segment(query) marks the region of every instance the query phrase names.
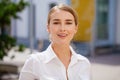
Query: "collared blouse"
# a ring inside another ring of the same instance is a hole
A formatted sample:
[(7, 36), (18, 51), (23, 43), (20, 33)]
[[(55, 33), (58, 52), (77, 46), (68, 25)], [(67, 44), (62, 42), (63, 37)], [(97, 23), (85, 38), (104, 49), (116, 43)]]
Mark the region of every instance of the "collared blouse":
[(88, 59), (81, 55), (76, 53), (72, 48), (73, 47), (70, 47), (72, 54), (70, 63), (67, 70), (66, 69), (62, 62), (60, 60), (54, 52), (51, 46), (51, 44), (44, 52), (38, 53), (40, 52), (31, 55), (26, 61), (20, 73), (19, 80), (67, 80), (67, 76), (68, 78), (68, 80), (90, 80), (90, 64), (88, 60)]

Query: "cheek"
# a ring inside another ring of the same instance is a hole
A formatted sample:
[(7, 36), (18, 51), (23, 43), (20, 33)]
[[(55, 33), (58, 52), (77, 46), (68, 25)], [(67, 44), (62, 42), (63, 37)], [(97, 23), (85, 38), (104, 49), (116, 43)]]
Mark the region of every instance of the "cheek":
[(50, 23), (47, 27), (47, 32), (48, 30), (49, 34), (53, 31), (51, 26)]
[(78, 26), (75, 26), (74, 30), (74, 34), (76, 34), (78, 30)]
[(48, 30), (49, 34), (55, 34), (57, 31), (58, 30), (54, 27), (49, 27)]
[(72, 34), (75, 34), (77, 32), (75, 28), (73, 28), (68, 31)]

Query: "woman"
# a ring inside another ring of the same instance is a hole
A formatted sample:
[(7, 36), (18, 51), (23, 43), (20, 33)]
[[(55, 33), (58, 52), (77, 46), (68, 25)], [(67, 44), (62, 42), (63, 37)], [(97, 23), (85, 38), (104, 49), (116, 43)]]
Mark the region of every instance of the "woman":
[(74, 10), (70, 7), (66, 5), (60, 4), (51, 9), (48, 15), (48, 20), (47, 29), (49, 33), (51, 43), (49, 47), (43, 52), (36, 54), (32, 54), (31, 57), (29, 57), (24, 65), (24, 66), (20, 74), (19, 80), (90, 80), (90, 64), (88, 60), (84, 57), (78, 54), (74, 51), (70, 45), (70, 43), (73, 37), (77, 31), (78, 27), (78, 23), (76, 14)]

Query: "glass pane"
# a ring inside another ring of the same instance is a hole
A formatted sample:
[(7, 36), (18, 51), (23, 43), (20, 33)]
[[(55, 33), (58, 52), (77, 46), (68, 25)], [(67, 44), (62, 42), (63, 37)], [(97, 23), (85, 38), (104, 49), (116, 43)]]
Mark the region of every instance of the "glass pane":
[(108, 31), (108, 11), (109, 1), (107, 0), (97, 0), (97, 39), (100, 40), (104, 40), (108, 39), (109, 36)]

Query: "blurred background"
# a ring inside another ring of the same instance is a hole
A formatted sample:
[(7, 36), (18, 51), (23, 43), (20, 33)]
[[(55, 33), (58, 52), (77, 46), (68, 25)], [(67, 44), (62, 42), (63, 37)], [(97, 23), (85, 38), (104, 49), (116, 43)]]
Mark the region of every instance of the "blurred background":
[(120, 0), (0, 0), (0, 80), (18, 80), (18, 77), (21, 69), (25, 61), (29, 56), (30, 54), (34, 54), (37, 50), (38, 51), (40, 52), (45, 50), (50, 43), (49, 40), (49, 35), (46, 29), (47, 29), (47, 16), (50, 9), (54, 6), (60, 3), (63, 3), (69, 5), (75, 9), (78, 15), (79, 21), (79, 29), (77, 33), (73, 39), (71, 45), (75, 50), (77, 53), (87, 57), (90, 61), (92, 66), (92, 80), (120, 80), (120, 76), (119, 78), (120, 72), (120, 35), (119, 37), (120, 31)]

